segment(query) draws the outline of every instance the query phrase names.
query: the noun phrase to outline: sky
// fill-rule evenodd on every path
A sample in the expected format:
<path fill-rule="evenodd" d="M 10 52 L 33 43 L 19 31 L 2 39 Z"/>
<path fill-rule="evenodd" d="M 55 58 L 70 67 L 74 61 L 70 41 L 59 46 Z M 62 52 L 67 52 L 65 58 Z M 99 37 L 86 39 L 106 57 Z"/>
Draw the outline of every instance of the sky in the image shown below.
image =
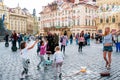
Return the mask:
<path fill-rule="evenodd" d="M 36 13 L 38 17 L 41 10 L 42 10 L 42 6 L 48 5 L 47 4 L 52 2 L 53 1 L 55 0 L 3 0 L 5 5 L 11 8 L 17 7 L 18 3 L 20 4 L 18 5 L 22 8 L 27 8 L 32 15 L 32 13 L 34 8 L 36 9 Z"/>

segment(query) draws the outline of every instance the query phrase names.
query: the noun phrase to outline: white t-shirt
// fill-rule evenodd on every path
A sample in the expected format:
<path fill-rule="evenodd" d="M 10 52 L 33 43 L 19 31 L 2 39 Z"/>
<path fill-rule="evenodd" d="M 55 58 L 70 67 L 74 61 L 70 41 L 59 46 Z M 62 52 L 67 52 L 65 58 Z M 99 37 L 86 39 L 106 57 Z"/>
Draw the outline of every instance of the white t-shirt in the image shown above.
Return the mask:
<path fill-rule="evenodd" d="M 62 52 L 60 51 L 59 51 L 55 52 L 55 54 L 53 56 L 53 61 L 54 59 L 56 63 L 63 62 L 64 58 L 64 56 Z"/>
<path fill-rule="evenodd" d="M 21 57 L 25 59 L 29 59 L 28 56 L 28 50 L 29 49 L 25 48 L 21 50 Z"/>

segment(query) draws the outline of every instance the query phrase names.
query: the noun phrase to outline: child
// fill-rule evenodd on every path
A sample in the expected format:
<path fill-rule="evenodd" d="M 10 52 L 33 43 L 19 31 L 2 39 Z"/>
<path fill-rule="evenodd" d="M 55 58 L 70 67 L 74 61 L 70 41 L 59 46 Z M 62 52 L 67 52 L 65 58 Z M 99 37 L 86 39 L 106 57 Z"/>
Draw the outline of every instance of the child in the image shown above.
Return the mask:
<path fill-rule="evenodd" d="M 28 57 L 28 50 L 32 49 L 35 45 L 37 42 L 36 40 L 32 46 L 27 48 L 27 46 L 26 42 L 21 42 L 20 48 L 21 46 L 21 53 L 23 66 L 24 69 L 22 73 L 21 74 L 21 78 L 23 78 L 28 75 L 28 69 L 30 61 Z"/>
<path fill-rule="evenodd" d="M 38 70 L 41 68 L 39 66 L 42 62 L 44 67 L 45 63 L 45 59 L 44 56 L 46 52 L 46 50 L 47 44 L 44 44 L 44 41 L 41 41 L 40 44 L 41 44 L 40 49 L 40 54 L 39 55 L 41 60 L 37 66 Z"/>
<path fill-rule="evenodd" d="M 56 73 L 60 73 L 59 76 L 60 78 L 62 76 L 61 69 L 63 63 L 64 57 L 63 53 L 60 51 L 60 47 L 58 45 L 55 49 L 55 53 L 53 57 L 54 62 L 56 66 Z M 59 68 L 60 71 L 58 71 Z"/>
<path fill-rule="evenodd" d="M 63 37 L 60 38 L 62 39 L 61 46 L 61 52 L 62 50 L 65 55 L 65 50 L 66 44 L 68 40 L 67 35 L 65 33 Z"/>
<path fill-rule="evenodd" d="M 78 38 L 79 46 L 78 52 L 80 52 L 81 51 L 82 53 L 82 47 L 85 40 L 83 36 L 80 34 L 80 37 Z"/>

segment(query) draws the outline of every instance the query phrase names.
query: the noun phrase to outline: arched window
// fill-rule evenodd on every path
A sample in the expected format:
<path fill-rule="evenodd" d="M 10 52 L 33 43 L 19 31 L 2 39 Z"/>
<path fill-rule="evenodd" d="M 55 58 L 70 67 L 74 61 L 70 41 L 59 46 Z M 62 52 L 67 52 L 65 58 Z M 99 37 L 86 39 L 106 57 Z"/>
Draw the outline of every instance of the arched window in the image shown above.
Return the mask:
<path fill-rule="evenodd" d="M 85 21 L 86 27 L 87 25 L 87 18 Z"/>
<path fill-rule="evenodd" d="M 79 25 L 79 18 L 77 21 L 77 25 Z"/>
<path fill-rule="evenodd" d="M 113 17 L 112 20 L 113 23 L 115 23 L 115 17 Z"/>
<path fill-rule="evenodd" d="M 89 27 L 91 24 L 90 23 L 90 19 L 89 22 Z"/>
<path fill-rule="evenodd" d="M 107 17 L 106 22 L 107 23 L 109 23 L 109 19 Z"/>
<path fill-rule="evenodd" d="M 100 22 L 101 23 L 103 23 L 103 19 L 101 17 Z"/>

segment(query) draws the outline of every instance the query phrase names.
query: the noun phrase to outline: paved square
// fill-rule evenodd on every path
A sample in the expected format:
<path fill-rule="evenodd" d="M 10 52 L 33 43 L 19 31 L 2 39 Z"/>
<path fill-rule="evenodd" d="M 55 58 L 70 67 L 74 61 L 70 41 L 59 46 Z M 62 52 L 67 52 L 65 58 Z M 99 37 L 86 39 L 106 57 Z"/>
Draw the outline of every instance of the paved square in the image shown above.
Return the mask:
<path fill-rule="evenodd" d="M 68 45 L 66 48 L 65 58 L 62 70 L 63 74 L 62 80 L 120 80 L 120 53 L 117 53 L 113 52 L 112 59 L 112 63 L 111 70 L 109 70 L 111 74 L 111 76 L 109 77 L 100 77 L 100 72 L 106 71 L 105 66 L 104 59 L 103 61 L 102 54 L 102 44 L 96 44 L 92 41 L 90 46 L 87 46 L 83 48 L 83 52 L 81 53 L 78 52 L 78 46 L 73 43 L 72 45 Z M 22 69 L 23 71 L 22 64 L 20 55 L 19 51 L 20 53 L 19 49 L 17 52 L 12 52 L 10 47 L 6 48 L 4 47 L 4 43 L 2 42 L 0 42 L 0 80 L 20 80 L 20 76 Z M 42 69 L 38 71 L 36 67 L 39 61 L 39 59 L 36 52 L 36 46 L 35 48 L 29 51 L 29 55 L 31 63 L 30 64 L 29 76 L 30 75 L 27 79 L 24 80 L 55 80 L 54 77 L 54 67 L 53 69 L 50 65 L 48 68 L 49 69 L 44 72 Z M 76 73 L 80 71 L 81 66 L 86 66 L 87 68 L 88 73 L 84 74 L 80 73 L 81 74 L 73 75 Z M 30 44 L 34 43 L 32 42 L 28 43 Z M 59 80 L 58 78 L 57 80 Z M 10 45 L 11 47 L 11 44 Z"/>

